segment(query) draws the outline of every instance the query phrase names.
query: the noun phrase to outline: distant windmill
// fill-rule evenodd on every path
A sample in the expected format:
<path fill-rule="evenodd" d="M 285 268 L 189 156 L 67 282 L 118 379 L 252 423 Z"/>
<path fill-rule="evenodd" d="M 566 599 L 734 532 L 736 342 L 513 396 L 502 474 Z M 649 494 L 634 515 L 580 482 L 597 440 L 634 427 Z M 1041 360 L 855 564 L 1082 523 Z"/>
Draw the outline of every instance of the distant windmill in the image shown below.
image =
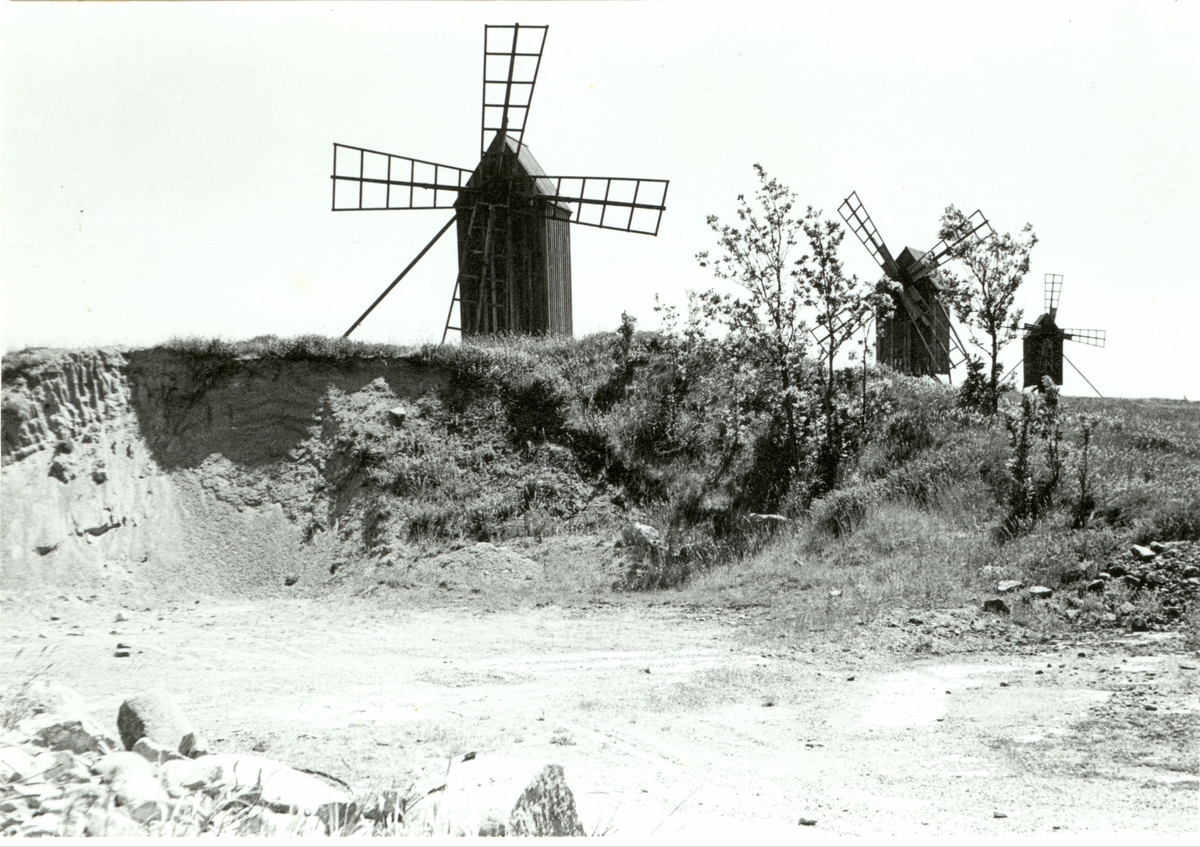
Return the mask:
<path fill-rule="evenodd" d="M 881 314 L 877 316 L 876 347 L 877 360 L 901 372 L 913 375 L 949 374 L 951 367 L 950 355 L 952 330 L 957 348 L 964 349 L 951 324 L 947 308 L 940 298 L 941 288 L 932 273 L 951 251 L 969 238 L 983 239 L 995 234 L 982 212 L 977 210 L 967 219 L 971 229 L 951 244 L 942 239 L 928 252 L 907 247 L 894 259 L 856 194 L 852 192 L 839 207 L 839 214 L 867 249 L 888 278 L 900 286 L 900 290 L 893 294 L 894 310 L 890 316 Z"/>
<path fill-rule="evenodd" d="M 1024 374 L 1024 387 L 1041 388 L 1043 376 L 1049 376 L 1056 385 L 1063 385 L 1063 340 L 1069 340 L 1103 348 L 1106 342 L 1106 332 L 1102 330 L 1080 329 L 1059 329 L 1056 320 L 1063 278 L 1060 274 L 1045 274 L 1045 312 L 1032 324 L 1024 324 L 1025 333 L 1023 340 Z"/>
<path fill-rule="evenodd" d="M 473 171 L 341 144 L 334 144 L 333 211 L 440 209 L 453 208 L 456 213 L 346 333 L 347 337 L 457 220 L 459 270 L 442 338 L 452 329 L 466 336 L 494 333 L 572 334 L 570 223 L 654 235 L 658 233 L 668 185 L 668 180 L 547 176 L 522 140 L 548 26 L 485 25 L 481 146 L 481 161 Z M 452 325 L 456 305 L 460 308 L 458 326 Z"/>

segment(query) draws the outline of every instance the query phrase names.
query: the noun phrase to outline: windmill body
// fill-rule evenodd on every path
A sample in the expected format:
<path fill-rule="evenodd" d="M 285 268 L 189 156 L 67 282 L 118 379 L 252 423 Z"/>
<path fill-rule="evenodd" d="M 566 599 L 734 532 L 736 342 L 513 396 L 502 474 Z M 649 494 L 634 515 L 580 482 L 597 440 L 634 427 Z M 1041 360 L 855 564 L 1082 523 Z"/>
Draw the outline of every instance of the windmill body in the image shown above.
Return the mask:
<path fill-rule="evenodd" d="M 500 333 L 572 334 L 571 223 L 657 236 L 669 182 L 660 179 L 548 175 L 522 141 L 548 26 L 486 25 L 485 30 L 480 162 L 474 171 L 343 144 L 334 144 L 333 211 L 454 209 L 454 216 L 344 335 L 349 335 L 450 227 L 456 222 L 459 269 L 442 337 L 453 329 L 465 336 Z"/>
<path fill-rule="evenodd" d="M 499 333 L 572 335 L 570 236 L 571 207 L 553 200 L 555 189 L 527 145 L 518 145 L 511 137 L 497 135 L 467 184 L 471 191 L 462 191 L 455 204 L 460 261 L 459 282 L 460 325 L 463 336 Z"/>
<path fill-rule="evenodd" d="M 992 233 L 990 225 L 978 209 L 969 217 L 970 229 L 952 244 L 943 240 L 926 252 L 906 246 L 894 259 L 856 194 L 852 193 L 838 208 L 842 218 L 871 254 L 886 276 L 895 286 L 891 292 L 893 308 L 890 314 L 883 312 L 876 315 L 876 355 L 879 362 L 907 374 L 920 376 L 950 374 L 952 344 L 962 350 L 962 345 L 953 329 L 948 311 L 941 297 L 941 289 L 933 273 L 947 254 L 964 241 L 971 238 L 981 239 Z"/>
<path fill-rule="evenodd" d="M 1024 371 L 1023 378 L 1023 388 L 1042 389 L 1043 377 L 1049 377 L 1055 385 L 1063 385 L 1064 341 L 1070 340 L 1092 346 L 1105 347 L 1107 334 L 1104 330 L 1082 329 L 1061 329 L 1056 321 L 1063 279 L 1061 274 L 1045 274 L 1045 312 L 1032 323 L 1024 325 L 1023 352 Z"/>

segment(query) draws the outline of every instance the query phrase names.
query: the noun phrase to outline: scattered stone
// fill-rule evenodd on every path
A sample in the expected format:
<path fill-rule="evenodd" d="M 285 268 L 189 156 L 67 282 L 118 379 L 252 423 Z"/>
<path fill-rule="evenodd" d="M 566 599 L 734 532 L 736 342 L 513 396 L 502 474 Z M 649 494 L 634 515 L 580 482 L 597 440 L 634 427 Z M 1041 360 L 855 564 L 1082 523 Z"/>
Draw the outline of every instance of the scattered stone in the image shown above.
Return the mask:
<path fill-rule="evenodd" d="M 614 542 L 614 548 L 653 549 L 661 549 L 663 545 L 661 533 L 653 527 L 643 523 L 633 522 L 626 526 Z"/>
<path fill-rule="evenodd" d="M 1086 590 L 1092 593 L 1103 593 L 1106 586 L 1106 580 L 1102 578 L 1098 578 L 1087 585 Z"/>
<path fill-rule="evenodd" d="M 1150 704 L 1146 704 L 1143 708 L 1147 711 L 1157 711 L 1159 707 Z"/>
<path fill-rule="evenodd" d="M 295 575 L 287 575 L 284 579 L 285 586 L 289 587 L 295 585 L 298 581 L 299 577 Z"/>
<path fill-rule="evenodd" d="M 150 763 L 139 754 L 131 752 L 117 752 L 106 755 L 97 762 L 94 769 L 111 787 L 116 796 L 118 805 L 134 820 L 144 824 L 162 817 L 169 797 L 159 781 Z"/>
<path fill-rule="evenodd" d="M 1124 566 L 1118 563 L 1112 563 L 1107 566 L 1105 572 L 1108 578 L 1117 578 L 1125 575 L 1129 572 Z"/>
<path fill-rule="evenodd" d="M 154 764 L 160 764 L 166 761 L 175 760 L 183 758 L 178 752 L 165 745 L 144 736 L 133 745 L 133 751 Z"/>
<path fill-rule="evenodd" d="M 1161 543 L 1157 541 L 1154 541 L 1149 544 L 1149 548 L 1156 554 L 1161 555 L 1168 552 L 1171 548 L 1167 545 Z"/>
<path fill-rule="evenodd" d="M 993 819 L 1002 819 L 1007 818 L 1007 814 L 997 811 L 993 812 Z"/>
<path fill-rule="evenodd" d="M 1084 580 L 1088 574 L 1088 569 L 1080 565 L 1065 569 L 1060 576 L 1060 582 L 1065 585 L 1075 583 Z"/>
<path fill-rule="evenodd" d="M 114 652 L 114 657 L 119 658 L 128 658 L 130 655 L 130 651 L 127 649 L 119 649 Z"/>
<path fill-rule="evenodd" d="M 1024 587 L 1024 583 L 1019 580 L 1003 580 L 997 586 L 997 593 L 1002 594 L 1006 594 L 1020 589 Z"/>
<path fill-rule="evenodd" d="M 798 821 L 798 825 L 803 826 L 815 826 L 817 822 L 815 819 L 810 819 L 802 817 Z"/>
<path fill-rule="evenodd" d="M 1048 599 L 1052 597 L 1054 592 L 1051 588 L 1039 585 L 1031 587 L 1028 591 L 1028 595 L 1035 599 Z"/>
<path fill-rule="evenodd" d="M 527 837 L 536 836 L 581 836 L 586 834 L 577 814 L 574 798 L 560 765 L 510 757 L 480 754 L 470 761 L 457 761 L 406 811 L 406 834 L 421 835 L 478 837 L 485 834 Z"/>
<path fill-rule="evenodd" d="M 1181 577 L 1184 579 L 1191 579 L 1200 576 L 1200 567 L 1192 566 L 1187 566 L 1181 572 Z"/>
<path fill-rule="evenodd" d="M 192 761 L 195 771 L 182 768 L 166 777 L 172 780 L 191 779 L 194 785 L 197 776 L 203 774 L 209 776 L 203 782 L 211 782 L 214 771 L 219 772 L 218 779 L 231 789 L 256 788 L 260 791 L 261 802 L 275 812 L 297 811 L 302 814 L 315 815 L 332 804 L 346 804 L 350 799 L 348 795 L 315 777 L 273 760 L 257 756 L 237 754 L 215 754 L 201 757 Z M 168 763 L 166 768 L 176 763 Z"/>
<path fill-rule="evenodd" d="M 1146 620 L 1142 617 L 1138 616 L 1131 619 L 1130 626 L 1132 632 L 1145 632 L 1149 631 L 1149 626 Z"/>
<path fill-rule="evenodd" d="M 122 613 L 118 612 L 114 619 L 115 622 L 125 622 L 129 619 Z"/>
<path fill-rule="evenodd" d="M 983 611 L 993 613 L 1007 615 L 1011 614 L 1011 609 L 1005 601 L 998 599 L 989 599 L 983 603 Z"/>
<path fill-rule="evenodd" d="M 125 700 L 118 711 L 117 722 L 121 740 L 126 750 L 132 750 L 138 740 L 145 738 L 174 750 L 185 756 L 192 756 L 194 750 L 198 749 L 197 736 L 190 722 L 170 695 L 158 689 L 154 689 Z"/>
<path fill-rule="evenodd" d="M 37 773 L 38 768 L 34 757 L 17 747 L 5 747 L 0 749 L 0 782 L 6 783 L 25 779 Z"/>
<path fill-rule="evenodd" d="M 1158 555 L 1150 548 L 1139 545 L 1133 545 L 1130 550 L 1132 556 L 1139 561 L 1144 562 L 1149 562 L 1154 560 Z"/>
<path fill-rule="evenodd" d="M 390 422 L 395 426 L 402 426 L 406 420 L 407 412 L 404 406 L 397 406 L 388 410 L 388 417 Z"/>
<path fill-rule="evenodd" d="M 76 754 L 91 753 L 104 754 L 110 752 L 115 746 L 114 741 L 87 716 L 69 717 L 52 715 L 23 724 L 23 727 L 37 728 L 30 734 L 54 751 L 69 751 Z"/>
<path fill-rule="evenodd" d="M 924 625 L 924 620 L 918 617 L 913 616 L 908 619 L 908 623 L 912 625 Z"/>

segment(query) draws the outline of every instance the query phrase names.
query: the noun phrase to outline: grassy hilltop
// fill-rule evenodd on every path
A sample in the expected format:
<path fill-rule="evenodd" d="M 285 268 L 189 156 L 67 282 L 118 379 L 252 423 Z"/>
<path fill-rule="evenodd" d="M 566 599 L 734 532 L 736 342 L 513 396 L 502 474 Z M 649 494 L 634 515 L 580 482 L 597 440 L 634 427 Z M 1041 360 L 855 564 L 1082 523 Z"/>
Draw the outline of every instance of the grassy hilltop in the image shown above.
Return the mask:
<path fill-rule="evenodd" d="M 816 463 L 798 465 L 783 486 L 771 418 L 749 402 L 730 408 L 739 377 L 711 348 L 670 333 L 633 332 L 629 327 L 580 339 L 502 339 L 411 350 L 322 338 L 262 339 L 242 343 L 175 341 L 166 348 L 188 359 L 201 384 L 219 382 L 223 373 L 248 360 L 337 364 L 392 358 L 428 363 L 450 374 L 444 387 L 421 398 L 404 427 L 394 427 L 380 414 L 349 416 L 338 432 L 334 500 L 342 505 L 341 533 L 356 533 L 363 556 L 379 560 L 468 541 L 506 542 L 615 531 L 632 519 L 660 529 L 664 547 L 627 567 L 621 583 L 626 590 L 687 586 L 743 602 L 768 602 L 781 591 L 812 600 L 811 621 L 868 618 L 885 606 L 928 607 L 974 599 L 1005 577 L 1057 586 L 1064 574 L 1124 553 L 1131 543 L 1200 539 L 1200 414 L 1195 403 L 1061 397 L 1053 410 L 1034 400 L 1022 460 L 1020 395 L 1005 396 L 1000 414 L 990 418 L 964 406 L 961 390 L 877 369 L 848 369 L 837 375 L 844 431 L 836 475 L 829 486 Z M 1141 598 L 1110 593 L 1105 608 Z M 836 608 L 827 602 L 829 591 L 842 591 Z"/>

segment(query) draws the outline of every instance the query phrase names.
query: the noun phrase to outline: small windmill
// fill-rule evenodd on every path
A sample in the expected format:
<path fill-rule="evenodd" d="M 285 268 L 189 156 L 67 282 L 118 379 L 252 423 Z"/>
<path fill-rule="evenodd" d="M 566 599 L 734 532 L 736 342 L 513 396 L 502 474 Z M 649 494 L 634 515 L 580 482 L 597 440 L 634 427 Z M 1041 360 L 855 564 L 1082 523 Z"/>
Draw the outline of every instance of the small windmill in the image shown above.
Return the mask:
<path fill-rule="evenodd" d="M 474 171 L 342 144 L 334 143 L 333 211 L 454 209 L 455 214 L 344 335 L 348 336 L 457 220 L 459 268 L 442 338 L 452 329 L 466 336 L 494 333 L 572 334 L 570 223 L 657 236 L 669 181 L 653 179 L 549 176 L 537 162 L 523 138 L 548 26 L 485 25 L 481 138 L 481 160 Z M 459 312 L 458 326 L 453 325 L 455 305 Z"/>
<path fill-rule="evenodd" d="M 970 229 L 952 243 L 942 239 L 930 250 L 922 251 L 907 247 L 894 259 L 855 192 L 838 207 L 839 214 L 888 277 L 900 287 L 893 293 L 894 309 L 891 315 L 877 314 L 876 360 L 901 372 L 913 375 L 950 374 L 951 332 L 960 351 L 964 348 L 951 324 L 948 310 L 940 298 L 941 288 L 933 273 L 948 254 L 968 239 L 990 237 L 994 232 L 984 215 L 977 209 L 968 219 Z"/>
<path fill-rule="evenodd" d="M 1106 342 L 1105 330 L 1079 329 L 1059 329 L 1056 320 L 1063 279 L 1063 275 L 1047 273 L 1045 277 L 1045 312 L 1031 324 L 1024 324 L 1025 334 L 1023 339 L 1024 387 L 1042 388 L 1042 378 L 1048 375 L 1056 385 L 1063 385 L 1063 341 L 1068 340 L 1103 348 Z"/>

